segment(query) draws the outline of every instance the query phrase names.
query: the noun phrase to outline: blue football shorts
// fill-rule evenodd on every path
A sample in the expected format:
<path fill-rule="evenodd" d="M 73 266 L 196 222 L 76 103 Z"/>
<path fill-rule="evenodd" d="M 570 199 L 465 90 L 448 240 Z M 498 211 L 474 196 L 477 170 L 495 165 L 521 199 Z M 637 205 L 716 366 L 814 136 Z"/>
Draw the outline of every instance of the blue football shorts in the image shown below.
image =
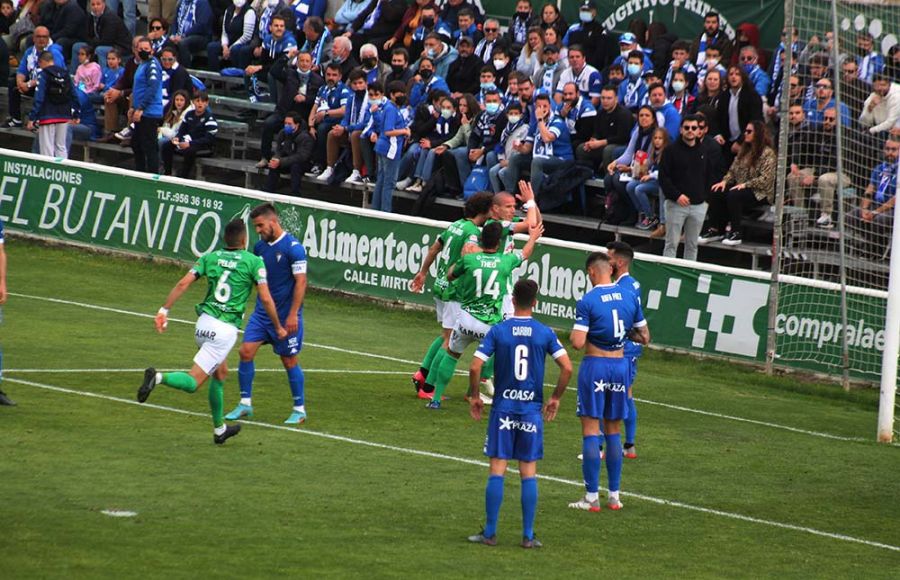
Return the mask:
<path fill-rule="evenodd" d="M 601 419 L 620 420 L 627 417 L 627 389 L 630 372 L 629 360 L 625 358 L 612 358 L 588 356 L 583 359 L 580 367 L 578 376 L 577 407 L 577 415 Z"/>

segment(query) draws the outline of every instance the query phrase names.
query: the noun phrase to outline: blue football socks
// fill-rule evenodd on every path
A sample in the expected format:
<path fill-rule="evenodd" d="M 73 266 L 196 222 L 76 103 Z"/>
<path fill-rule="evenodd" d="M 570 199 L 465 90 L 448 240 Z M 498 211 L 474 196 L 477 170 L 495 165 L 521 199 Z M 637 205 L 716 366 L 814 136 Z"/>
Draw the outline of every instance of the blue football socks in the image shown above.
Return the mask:
<path fill-rule="evenodd" d="M 521 497 L 523 528 L 523 538 L 534 540 L 534 525 L 538 496 L 538 488 L 536 478 L 532 477 L 521 480 Z"/>
<path fill-rule="evenodd" d="M 634 400 L 633 398 L 627 398 L 627 407 L 628 413 L 627 417 L 624 421 L 625 433 L 625 441 L 626 445 L 633 446 L 635 442 L 637 423 L 637 412 Z"/>
<path fill-rule="evenodd" d="M 238 367 L 238 376 L 241 398 L 244 399 L 250 399 L 252 395 L 252 387 L 255 374 L 255 364 L 252 360 L 247 362 L 241 361 Z"/>
<path fill-rule="evenodd" d="M 499 513 L 503 501 L 504 485 L 504 476 L 492 475 L 488 479 L 485 495 L 486 507 L 486 522 L 483 535 L 489 538 L 496 536 Z"/>
<path fill-rule="evenodd" d="M 619 491 L 620 486 L 623 458 L 623 452 L 620 434 L 605 435 L 606 447 L 606 453 L 605 458 L 608 475 L 608 486 L 610 491 L 614 492 Z"/>
<path fill-rule="evenodd" d="M 286 370 L 295 408 L 304 405 L 304 389 L 305 379 L 302 369 L 299 364 Z"/>
<path fill-rule="evenodd" d="M 587 493 L 597 493 L 599 488 L 600 466 L 600 437 L 596 435 L 583 436 L 583 457 L 582 468 L 585 485 Z"/>

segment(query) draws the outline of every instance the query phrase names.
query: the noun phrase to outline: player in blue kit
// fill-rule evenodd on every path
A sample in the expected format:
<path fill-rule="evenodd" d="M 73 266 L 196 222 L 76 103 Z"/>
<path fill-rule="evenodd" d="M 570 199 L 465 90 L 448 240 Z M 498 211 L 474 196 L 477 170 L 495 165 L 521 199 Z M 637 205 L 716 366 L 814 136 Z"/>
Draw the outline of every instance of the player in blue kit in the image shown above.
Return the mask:
<path fill-rule="evenodd" d="M 240 402 L 234 410 L 226 416 L 227 420 L 237 420 L 243 417 L 252 417 L 252 388 L 255 371 L 254 358 L 259 348 L 264 344 L 271 344 L 275 353 L 279 355 L 286 371 L 293 400 L 293 411 L 284 424 L 302 424 L 307 417 L 304 400 L 304 375 L 297 359 L 298 354 L 302 348 L 303 332 L 303 305 L 307 284 L 307 257 L 306 250 L 299 241 L 281 227 L 276 208 L 270 203 L 264 203 L 253 209 L 249 216 L 260 239 L 254 247 L 253 253 L 262 258 L 266 266 L 269 288 L 276 305 L 279 318 L 288 334 L 285 339 L 279 340 L 271 322 L 259 300 L 247 324 L 239 354 L 240 360 L 238 373 L 241 396 Z"/>
<path fill-rule="evenodd" d="M 572 373 L 571 361 L 553 330 L 531 317 L 538 290 L 537 284 L 528 278 L 517 282 L 513 290 L 514 313 L 512 317 L 492 327 L 476 350 L 470 369 L 469 410 L 473 419 L 480 420 L 484 406 L 479 394 L 482 365 L 493 355 L 495 362 L 495 394 L 489 420 L 484 452 L 490 459 L 490 473 L 486 488 L 486 524 L 481 533 L 469 537 L 469 541 L 494 546 L 496 542 L 497 521 L 503 498 L 504 477 L 509 460 L 518 460 L 521 479 L 521 501 L 523 517 L 523 548 L 541 547 L 541 543 L 534 537 L 534 523 L 537 501 L 536 461 L 543 457 L 543 423 L 542 414 L 544 367 L 545 358 L 549 353 L 561 370 L 555 390 L 543 411 L 547 421 L 553 421 Z"/>
<path fill-rule="evenodd" d="M 623 452 L 620 433 L 622 419 L 627 417 L 627 389 L 629 377 L 629 365 L 623 354 L 624 344 L 627 337 L 642 344 L 649 343 L 649 331 L 639 302 L 632 292 L 624 291 L 612 281 L 612 267 L 609 256 L 601 252 L 594 252 L 587 258 L 586 269 L 593 288 L 578 301 L 576 307 L 576 319 L 570 339 L 574 349 L 585 349 L 585 356 L 579 368 L 577 414 L 581 418 L 583 441 L 583 460 L 582 467 L 586 490 L 585 497 L 568 505 L 572 508 L 600 512 L 599 496 L 600 448 L 600 420 L 603 419 L 606 449 L 605 459 L 608 473 L 609 496 L 607 506 L 615 511 L 623 507 L 619 497 Z"/>
<path fill-rule="evenodd" d="M 637 374 L 638 360 L 642 355 L 643 349 L 642 345 L 627 338 L 624 348 L 624 357 L 629 363 L 629 374 L 627 396 L 628 414 L 624 421 L 625 434 L 624 449 L 624 457 L 630 459 L 637 459 L 635 441 L 638 416 L 633 397 L 633 384 Z M 632 292 L 639 303 L 641 299 L 639 282 L 631 276 L 629 271 L 634 257 L 634 251 L 628 243 L 620 241 L 614 241 L 607 244 L 608 255 L 613 269 L 612 276 L 618 286 L 624 291 Z"/>

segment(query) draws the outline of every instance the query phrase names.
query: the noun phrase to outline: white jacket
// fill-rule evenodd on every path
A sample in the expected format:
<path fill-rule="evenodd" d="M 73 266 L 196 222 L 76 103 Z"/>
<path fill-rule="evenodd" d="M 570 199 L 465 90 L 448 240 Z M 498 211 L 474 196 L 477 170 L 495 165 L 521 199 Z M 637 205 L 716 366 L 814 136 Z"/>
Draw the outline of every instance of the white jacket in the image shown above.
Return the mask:
<path fill-rule="evenodd" d="M 891 83 L 887 96 L 882 98 L 880 103 L 870 111 L 870 105 L 875 95 L 874 91 L 866 100 L 859 121 L 862 126 L 869 128 L 869 132 L 873 134 L 890 130 L 900 118 L 900 84 L 896 83 Z"/>

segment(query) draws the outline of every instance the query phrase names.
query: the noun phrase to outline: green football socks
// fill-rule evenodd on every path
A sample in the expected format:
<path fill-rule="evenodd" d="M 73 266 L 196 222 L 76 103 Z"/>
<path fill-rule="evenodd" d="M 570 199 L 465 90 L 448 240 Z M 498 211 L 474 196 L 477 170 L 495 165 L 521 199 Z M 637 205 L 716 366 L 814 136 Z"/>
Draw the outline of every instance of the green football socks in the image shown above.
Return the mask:
<path fill-rule="evenodd" d="M 209 403 L 214 426 L 216 428 L 221 428 L 224 424 L 224 391 L 222 381 L 212 378 L 209 385 L 208 394 Z"/>
<path fill-rule="evenodd" d="M 435 357 L 441 350 L 443 342 L 443 336 L 438 336 L 430 346 L 423 360 L 421 367 L 423 369 L 429 370 Z"/>
<path fill-rule="evenodd" d="M 170 387 L 190 393 L 194 393 L 197 388 L 196 380 L 189 374 L 185 372 L 172 372 L 162 374 L 162 384 L 166 385 Z"/>
<path fill-rule="evenodd" d="M 435 390 L 433 397 L 433 401 L 440 401 L 443 393 L 454 374 L 458 360 L 445 351 L 442 351 L 443 355 L 440 360 L 439 365 L 436 370 L 436 375 L 434 384 Z"/>

